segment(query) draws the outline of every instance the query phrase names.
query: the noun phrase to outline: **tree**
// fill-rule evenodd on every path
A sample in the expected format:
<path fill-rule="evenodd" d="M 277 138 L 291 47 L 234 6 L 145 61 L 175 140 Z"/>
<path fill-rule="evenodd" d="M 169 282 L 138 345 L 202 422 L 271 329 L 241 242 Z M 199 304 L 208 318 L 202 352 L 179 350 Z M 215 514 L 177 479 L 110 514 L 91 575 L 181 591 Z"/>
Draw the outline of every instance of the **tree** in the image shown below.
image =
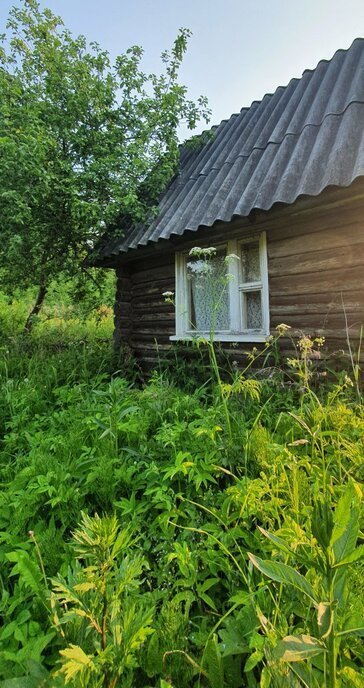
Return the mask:
<path fill-rule="evenodd" d="M 38 295 L 31 316 L 39 312 L 50 282 L 61 273 L 71 276 L 81 269 L 85 270 L 84 258 L 107 227 L 116 226 L 120 215 L 126 215 L 133 221 L 142 220 L 175 171 L 178 160 L 178 124 L 185 120 L 191 130 L 202 116 L 207 121 L 209 113 L 205 97 L 200 97 L 196 104 L 186 98 L 186 88 L 178 83 L 179 70 L 187 45 L 189 31 L 181 28 L 171 50 L 162 53 L 163 73 L 147 75 L 141 70 L 142 47 L 133 46 L 111 64 L 109 54 L 96 43 L 88 44 L 83 36 L 74 38 L 60 19 L 47 9 L 41 12 L 37 0 L 22 0 L 21 6 L 10 11 L 6 34 L 0 38 L 0 267 L 8 287 L 37 285 Z M 33 318 L 29 318 L 25 329 L 30 330 Z"/>

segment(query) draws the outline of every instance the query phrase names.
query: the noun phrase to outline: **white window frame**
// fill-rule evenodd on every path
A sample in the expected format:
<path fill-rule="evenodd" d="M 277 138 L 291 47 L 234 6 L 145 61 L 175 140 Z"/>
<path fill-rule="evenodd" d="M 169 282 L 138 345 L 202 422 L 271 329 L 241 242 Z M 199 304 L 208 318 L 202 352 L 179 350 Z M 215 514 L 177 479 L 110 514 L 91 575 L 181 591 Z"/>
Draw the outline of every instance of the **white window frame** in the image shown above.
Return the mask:
<path fill-rule="evenodd" d="M 229 331 L 214 332 L 214 341 L 237 342 L 241 341 L 250 342 L 266 341 L 269 336 L 269 298 L 266 232 L 262 232 L 258 236 L 251 235 L 245 238 L 229 240 L 222 245 L 216 245 L 217 250 L 226 249 L 227 255 L 240 256 L 242 246 L 259 238 L 260 280 L 253 282 L 243 282 L 242 275 L 241 261 L 236 258 L 229 260 L 228 271 L 232 277 L 228 284 L 230 315 L 230 327 Z M 176 317 L 176 334 L 170 337 L 171 341 L 190 340 L 200 336 L 210 337 L 210 333 L 191 330 L 190 309 L 190 287 L 187 275 L 187 263 L 190 258 L 188 252 L 177 252 L 175 258 L 175 276 L 176 282 L 175 295 Z M 242 321 L 244 316 L 244 310 L 242 306 L 242 300 L 247 292 L 261 291 L 262 317 L 262 329 L 248 329 Z"/>

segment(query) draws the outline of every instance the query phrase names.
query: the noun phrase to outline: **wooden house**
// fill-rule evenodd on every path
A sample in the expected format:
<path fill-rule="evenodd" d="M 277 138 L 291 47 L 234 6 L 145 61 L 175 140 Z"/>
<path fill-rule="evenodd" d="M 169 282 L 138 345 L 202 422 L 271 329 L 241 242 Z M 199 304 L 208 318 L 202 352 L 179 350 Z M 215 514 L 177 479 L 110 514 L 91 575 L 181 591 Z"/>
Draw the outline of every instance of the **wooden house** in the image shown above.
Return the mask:
<path fill-rule="evenodd" d="M 181 151 L 180 169 L 161 199 L 157 214 L 148 226 L 123 227 L 123 236 L 108 240 L 100 251 L 96 264 L 117 269 L 118 282 L 115 315 L 115 342 L 127 342 L 143 365 L 150 366 L 156 361 L 156 344 L 160 354 L 169 349 L 175 340 L 183 341 L 210 331 L 212 318 L 215 339 L 228 348 L 234 344 L 234 357 L 254 343 L 264 341 L 281 322 L 290 325 L 293 333 L 304 332 L 313 336 L 324 336 L 328 347 L 335 350 L 346 349 L 348 334 L 352 342 L 359 339 L 364 313 L 364 39 L 356 39 L 348 50 L 338 50 L 330 61 L 324 60 L 298 78 L 212 128 L 210 138 L 200 147 L 184 147 Z M 213 247 L 217 250 L 208 258 L 210 274 L 219 282 L 227 272 L 231 275 L 219 292 L 217 310 L 213 303 L 213 296 L 200 270 L 206 258 L 189 252 L 196 246 L 203 248 Z M 232 255 L 226 268 L 226 255 Z"/>

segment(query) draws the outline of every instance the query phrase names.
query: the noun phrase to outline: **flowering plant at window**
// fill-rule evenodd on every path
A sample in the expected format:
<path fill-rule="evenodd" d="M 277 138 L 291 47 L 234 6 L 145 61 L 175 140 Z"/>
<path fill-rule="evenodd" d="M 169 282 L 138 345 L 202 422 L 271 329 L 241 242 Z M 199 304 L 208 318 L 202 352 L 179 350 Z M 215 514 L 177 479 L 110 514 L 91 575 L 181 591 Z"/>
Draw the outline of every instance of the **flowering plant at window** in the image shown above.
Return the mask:
<path fill-rule="evenodd" d="M 213 336 L 216 341 L 265 341 L 269 332 L 268 275 L 265 237 L 264 233 L 257 237 L 230 241 L 221 246 L 204 248 L 195 247 L 188 253 L 176 253 L 176 335 L 171 339 L 188 339 L 197 336 Z"/>

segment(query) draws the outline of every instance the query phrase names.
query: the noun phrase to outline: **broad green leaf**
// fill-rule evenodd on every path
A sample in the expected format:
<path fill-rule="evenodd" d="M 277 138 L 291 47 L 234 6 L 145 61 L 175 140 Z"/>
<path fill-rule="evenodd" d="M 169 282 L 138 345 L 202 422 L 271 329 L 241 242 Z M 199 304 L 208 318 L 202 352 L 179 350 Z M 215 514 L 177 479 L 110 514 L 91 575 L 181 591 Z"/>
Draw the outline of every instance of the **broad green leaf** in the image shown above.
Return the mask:
<path fill-rule="evenodd" d="M 220 579 L 216 577 L 212 577 L 214 578 L 209 578 L 204 581 L 199 588 L 200 591 L 205 592 L 209 589 L 214 585 L 220 582 Z"/>
<path fill-rule="evenodd" d="M 341 607 L 346 606 L 347 600 L 347 573 L 344 567 L 337 569 L 336 574 L 334 578 L 333 593 L 333 599 L 337 600 L 339 606 Z"/>
<path fill-rule="evenodd" d="M 342 559 L 337 563 L 334 566 L 334 568 L 338 568 L 354 562 L 359 561 L 364 558 L 364 545 L 360 545 L 346 557 Z"/>
<path fill-rule="evenodd" d="M 15 619 L 9 623 L 4 625 L 0 633 L 0 638 L 3 643 L 7 638 L 8 638 L 12 636 L 14 632 L 17 627 Z"/>
<path fill-rule="evenodd" d="M 247 653 L 251 650 L 250 649 L 246 641 L 243 637 L 238 634 L 238 632 L 234 632 L 234 629 L 227 630 L 221 630 L 219 633 L 222 642 L 221 644 L 221 648 L 223 652 L 223 657 L 228 657 L 234 655 L 239 655 Z"/>
<path fill-rule="evenodd" d="M 359 532 L 359 506 L 357 494 L 351 482 L 347 487 L 344 493 L 340 499 L 334 513 L 334 526 L 330 542 L 330 545 L 333 549 L 335 559 L 335 563 L 339 563 L 353 552 L 355 547 Z"/>
<path fill-rule="evenodd" d="M 291 664 L 291 671 L 302 681 L 302 685 L 306 688 L 322 688 L 322 682 L 316 678 L 312 665 L 309 669 L 308 666 L 303 662 L 295 662 Z"/>
<path fill-rule="evenodd" d="M 229 598 L 229 602 L 230 602 L 236 605 L 245 605 L 250 601 L 252 597 L 251 593 L 242 592 L 238 592 Z"/>
<path fill-rule="evenodd" d="M 283 539 L 276 535 L 271 533 L 268 531 L 259 526 L 258 525 L 258 530 L 268 539 L 279 549 L 285 553 L 291 555 L 292 551 L 288 543 L 286 543 Z"/>
<path fill-rule="evenodd" d="M 315 593 L 311 585 L 303 576 L 290 566 L 282 563 L 268 560 L 263 560 L 248 552 L 249 559 L 258 570 L 269 578 L 275 581 L 292 586 L 307 596 L 315 606 L 317 606 L 317 602 L 315 598 Z"/>
<path fill-rule="evenodd" d="M 262 660 L 264 656 L 264 652 L 260 650 L 255 650 L 248 658 L 244 666 L 244 672 L 247 673 L 249 672 Z"/>
<path fill-rule="evenodd" d="M 248 644 L 255 629 L 259 628 L 259 621 L 254 609 L 251 605 L 243 608 L 235 615 L 230 617 L 225 620 L 225 627 L 218 632 L 222 642 L 221 647 L 224 657 L 248 653 L 252 650 Z"/>
<path fill-rule="evenodd" d="M 18 615 L 16 619 L 16 623 L 19 625 L 23 624 L 31 618 L 31 614 L 29 610 L 28 609 L 24 609 Z"/>
<path fill-rule="evenodd" d="M 286 662 L 295 662 L 310 658 L 320 654 L 326 651 L 325 646 L 317 639 L 308 635 L 299 635 L 295 636 L 287 636 L 280 641 L 278 643 L 274 649 L 274 658 Z"/>
<path fill-rule="evenodd" d="M 319 634 L 320 638 L 325 637 L 329 632 L 332 626 L 333 620 L 330 603 L 326 602 L 320 602 L 317 608 L 317 619 Z"/>
<path fill-rule="evenodd" d="M 260 682 L 259 684 L 260 688 L 269 688 L 271 685 L 271 676 L 268 668 L 264 667 L 261 674 L 260 678 Z"/>
<path fill-rule="evenodd" d="M 313 536 L 315 537 L 321 547 L 325 550 L 328 548 L 331 538 L 334 524 L 333 513 L 330 502 L 328 501 L 321 501 L 319 498 L 314 505 L 311 522 L 311 528 Z"/>
<path fill-rule="evenodd" d="M 199 593 L 198 591 L 198 597 L 204 601 L 207 606 L 211 608 L 215 611 L 217 611 L 217 608 L 215 603 L 213 599 L 206 593 L 200 591 Z"/>
<path fill-rule="evenodd" d="M 224 678 L 226 687 L 239 687 L 243 685 L 243 681 L 241 669 L 241 658 L 238 656 L 230 656 L 223 659 L 224 665 Z"/>
<path fill-rule="evenodd" d="M 207 578 L 201 585 L 197 585 L 197 596 L 201 598 L 207 605 L 209 607 L 215 611 L 217 611 L 216 605 L 214 601 L 211 596 L 207 594 L 207 590 L 209 590 L 215 584 L 220 582 L 220 578 Z"/>

